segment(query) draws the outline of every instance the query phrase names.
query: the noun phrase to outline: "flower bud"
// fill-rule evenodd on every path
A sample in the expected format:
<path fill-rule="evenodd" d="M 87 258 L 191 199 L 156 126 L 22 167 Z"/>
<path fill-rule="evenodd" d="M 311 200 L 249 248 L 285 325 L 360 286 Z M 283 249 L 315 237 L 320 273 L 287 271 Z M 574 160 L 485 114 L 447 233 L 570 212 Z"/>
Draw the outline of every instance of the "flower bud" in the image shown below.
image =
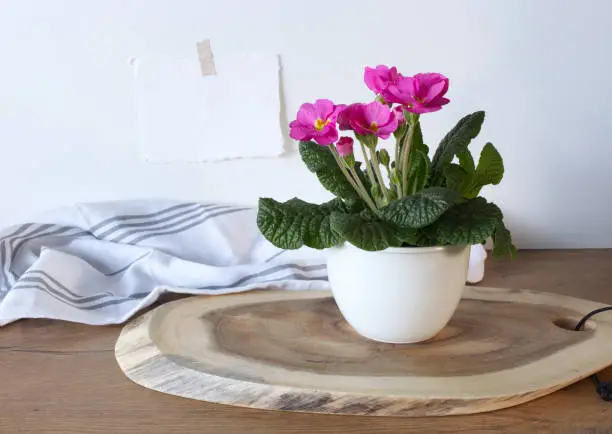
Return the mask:
<path fill-rule="evenodd" d="M 390 173 L 390 178 L 391 182 L 395 185 L 400 186 L 400 179 L 401 177 L 398 169 L 397 168 L 393 168 Z"/>
<path fill-rule="evenodd" d="M 371 192 L 374 198 L 380 198 L 382 197 L 382 193 L 379 185 L 378 184 L 374 184 L 371 188 Z"/>
<path fill-rule="evenodd" d="M 402 138 L 405 134 L 407 130 L 408 127 L 406 122 L 399 124 L 397 128 L 394 132 L 393 134 L 396 140 L 398 140 Z"/>
<path fill-rule="evenodd" d="M 397 190 L 392 188 L 388 191 L 389 200 L 388 201 L 389 203 L 397 199 L 398 197 Z"/>
<path fill-rule="evenodd" d="M 354 168 L 355 164 L 355 159 L 354 154 L 351 153 L 351 154 L 345 156 L 341 158 L 345 166 L 350 169 Z"/>
<path fill-rule="evenodd" d="M 378 151 L 377 152 L 379 161 L 383 166 L 388 167 L 390 162 L 390 158 L 389 154 L 387 150 L 383 148 Z"/>
<path fill-rule="evenodd" d="M 341 157 L 345 157 L 353 154 L 353 145 L 354 141 L 352 138 L 343 136 L 344 137 L 340 137 L 340 138 L 336 144 L 336 148 L 338 152 L 338 153 Z"/>

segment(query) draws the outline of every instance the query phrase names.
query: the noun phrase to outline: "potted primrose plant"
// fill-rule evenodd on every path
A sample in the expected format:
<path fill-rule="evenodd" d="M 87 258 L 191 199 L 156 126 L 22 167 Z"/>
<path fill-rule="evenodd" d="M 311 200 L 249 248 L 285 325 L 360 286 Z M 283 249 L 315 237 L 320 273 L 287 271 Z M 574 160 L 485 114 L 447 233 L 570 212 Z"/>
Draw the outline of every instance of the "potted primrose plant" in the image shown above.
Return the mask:
<path fill-rule="evenodd" d="M 476 164 L 467 146 L 479 134 L 485 115 L 481 110 L 465 116 L 440 142 L 432 157 L 421 130 L 420 116 L 440 109 L 450 101 L 445 96 L 450 81 L 440 73 L 425 73 L 407 76 L 398 73 L 396 67 L 379 66 L 365 69 L 365 84 L 377 95 L 372 102 L 339 105 L 325 99 L 301 105 L 296 120 L 290 123 L 290 136 L 299 141 L 300 155 L 307 168 L 316 175 L 322 185 L 337 197 L 323 204 L 313 204 L 295 198 L 283 203 L 270 198 L 260 198 L 257 219 L 259 229 L 270 242 L 283 249 L 296 249 L 304 246 L 327 250 L 328 275 L 334 298 L 344 318 L 362 336 L 382 342 L 399 343 L 421 342 L 432 338 L 447 324 L 457 307 L 465 284 L 469 258 L 469 246 L 493 240 L 493 256 L 514 256 L 516 252 L 499 208 L 479 195 L 483 186 L 501 182 L 504 171 L 502 158 L 492 143 L 486 143 Z M 392 155 L 378 143 L 393 136 L 396 141 Z M 364 162 L 357 161 L 353 152 L 356 142 Z M 355 139 L 347 135 L 340 135 L 339 131 L 353 134 Z"/>

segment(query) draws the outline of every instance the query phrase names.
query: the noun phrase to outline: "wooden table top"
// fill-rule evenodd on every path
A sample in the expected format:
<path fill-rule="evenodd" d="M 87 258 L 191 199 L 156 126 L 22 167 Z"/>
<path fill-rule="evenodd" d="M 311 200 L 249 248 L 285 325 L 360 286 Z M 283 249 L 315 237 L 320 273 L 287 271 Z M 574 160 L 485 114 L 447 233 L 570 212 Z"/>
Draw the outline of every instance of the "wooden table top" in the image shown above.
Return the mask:
<path fill-rule="evenodd" d="M 490 413 L 466 416 L 429 418 L 389 418 L 304 414 L 246 409 L 213 404 L 170 396 L 142 388 L 125 378 L 114 359 L 114 344 L 120 330 L 119 326 L 89 326 L 49 320 L 24 320 L 0 329 L 0 433 L 34 432 L 39 433 L 241 433 L 340 433 L 344 434 L 371 433 L 455 433 L 459 431 L 473 433 L 612 433 L 612 402 L 606 403 L 597 396 L 591 381 L 585 380 L 543 398 L 512 408 Z M 522 251 L 514 262 L 488 260 L 486 276 L 481 285 L 514 288 L 526 288 L 569 295 L 612 304 L 612 250 L 567 250 L 563 251 Z M 612 380 L 612 367 L 600 373 L 603 380 Z"/>

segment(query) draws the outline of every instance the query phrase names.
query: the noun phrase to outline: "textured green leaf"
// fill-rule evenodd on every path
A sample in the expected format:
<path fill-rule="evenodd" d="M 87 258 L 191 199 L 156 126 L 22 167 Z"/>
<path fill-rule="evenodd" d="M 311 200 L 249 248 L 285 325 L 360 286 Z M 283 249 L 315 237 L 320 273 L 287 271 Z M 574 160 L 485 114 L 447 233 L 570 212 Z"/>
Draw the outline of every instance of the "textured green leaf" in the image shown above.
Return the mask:
<path fill-rule="evenodd" d="M 431 163 L 427 155 L 419 150 L 414 153 L 414 157 L 411 162 L 408 175 L 408 193 L 413 194 L 421 190 L 425 187 L 429 176 Z"/>
<path fill-rule="evenodd" d="M 417 123 L 415 127 L 415 131 L 413 136 L 411 145 L 408 156 L 409 160 L 409 164 L 415 156 L 416 151 L 420 151 L 427 155 L 428 155 L 429 149 L 427 145 L 423 143 L 423 138 L 422 131 L 420 123 Z M 405 132 L 400 141 L 399 155 L 402 155 L 403 151 L 403 146 L 406 139 L 409 133 L 410 126 L 406 126 Z"/>
<path fill-rule="evenodd" d="M 300 142 L 299 147 L 301 157 L 306 166 L 311 172 L 315 173 L 321 185 L 337 197 L 353 201 L 360 201 L 359 196 L 346 177 L 338 165 L 328 147 L 319 145 L 314 142 Z M 355 169 L 366 186 L 369 185 L 369 181 L 365 177 L 360 169 L 360 165 L 356 164 Z"/>
<path fill-rule="evenodd" d="M 359 196 L 352 186 L 347 180 L 344 174 L 339 170 L 322 170 L 315 173 L 321 185 L 330 192 L 336 196 L 341 198 L 355 200 L 359 199 Z"/>
<path fill-rule="evenodd" d="M 411 148 L 415 151 L 419 151 L 423 152 L 427 155 L 428 148 L 427 150 L 425 144 L 424 146 L 423 139 L 422 131 L 421 126 L 419 121 L 414 128 L 415 128 L 414 135 L 413 135 Z"/>
<path fill-rule="evenodd" d="M 427 156 L 428 151 L 427 147 L 423 142 L 423 138 L 420 123 L 418 123 L 413 127 L 415 130 L 412 139 L 411 145 L 409 151 L 408 160 L 409 176 L 413 166 L 421 159 L 420 152 Z"/>
<path fill-rule="evenodd" d="M 471 140 L 479 134 L 485 115 L 484 111 L 479 111 L 468 115 L 461 119 L 451 131 L 443 138 L 436 151 L 432 161 L 432 185 L 441 185 L 444 181 L 444 170 L 446 166 L 452 162 L 453 158 L 466 150 Z"/>
<path fill-rule="evenodd" d="M 479 162 L 477 166 L 470 190 L 466 193 L 465 197 L 470 198 L 478 196 L 479 193 L 483 186 L 491 184 L 496 185 L 500 183 L 504 174 L 504 170 L 503 159 L 495 147 L 491 143 L 487 143 L 481 152 Z"/>
<path fill-rule="evenodd" d="M 429 155 L 429 148 L 426 144 L 422 144 L 419 148 L 419 151 L 423 152 L 425 155 Z"/>
<path fill-rule="evenodd" d="M 475 172 L 475 165 L 474 160 L 470 151 L 466 149 L 465 151 L 461 152 L 457 155 L 458 157 L 460 166 L 465 170 L 468 175 L 472 176 Z"/>
<path fill-rule="evenodd" d="M 396 232 L 396 236 L 403 242 L 402 246 L 415 246 L 420 247 L 431 246 L 435 245 L 435 241 L 428 237 L 428 234 L 422 229 L 403 228 L 398 228 Z"/>
<path fill-rule="evenodd" d="M 504 174 L 504 166 L 502 157 L 492 143 L 487 143 L 482 150 L 476 172 L 478 182 L 495 185 L 500 183 Z"/>
<path fill-rule="evenodd" d="M 345 205 L 338 199 L 319 205 L 308 203 L 296 198 L 290 200 L 285 203 L 281 203 L 269 198 L 260 198 L 259 203 L 257 221 L 258 228 L 267 240 L 279 248 L 288 249 L 296 249 L 305 245 L 313 248 L 320 249 L 336 245 L 342 241 L 341 237 L 330 228 L 330 213 L 337 211 L 346 211 Z"/>
<path fill-rule="evenodd" d="M 515 259 L 517 253 L 517 249 L 513 244 L 511 234 L 502 221 L 500 220 L 494 232 L 492 237 L 493 241 L 493 256 L 499 258 L 504 257 L 508 255 L 511 259 Z"/>
<path fill-rule="evenodd" d="M 502 218 L 502 214 L 498 207 L 491 203 L 488 203 L 482 196 L 456 205 L 452 207 L 429 229 L 433 237 L 441 244 L 459 245 L 464 244 L 476 244 L 485 242 L 488 238 L 492 236 L 495 230 Z"/>
<path fill-rule="evenodd" d="M 413 195 L 402 198 L 391 203 L 381 210 L 381 214 L 384 219 L 396 225 L 401 228 L 413 228 L 418 229 L 430 225 L 440 217 L 458 198 L 458 193 L 450 189 L 439 187 L 432 187 L 423 190 Z"/>
<path fill-rule="evenodd" d="M 333 169 L 338 167 L 336 162 L 331 152 L 327 146 L 321 146 L 314 142 L 310 141 L 311 142 L 299 142 L 299 150 L 302 160 L 310 171 L 315 173 L 318 171 L 328 169 Z"/>
<path fill-rule="evenodd" d="M 462 192 L 466 184 L 470 186 L 470 177 L 464 168 L 459 165 L 450 163 L 445 169 L 446 186 L 458 192 Z"/>
<path fill-rule="evenodd" d="M 382 221 L 375 219 L 371 212 L 363 212 L 359 214 L 350 214 L 338 212 L 333 212 L 330 219 L 332 229 L 340 235 L 344 239 L 358 248 L 369 251 L 376 251 L 385 249 L 389 247 L 400 246 L 401 242 L 392 226 Z"/>

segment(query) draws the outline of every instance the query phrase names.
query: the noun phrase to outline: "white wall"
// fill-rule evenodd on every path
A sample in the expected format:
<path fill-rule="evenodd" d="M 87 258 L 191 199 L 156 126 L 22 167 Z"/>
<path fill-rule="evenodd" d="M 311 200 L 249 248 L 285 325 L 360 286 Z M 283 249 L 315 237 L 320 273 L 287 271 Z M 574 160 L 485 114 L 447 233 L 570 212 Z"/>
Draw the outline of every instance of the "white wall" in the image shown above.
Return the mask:
<path fill-rule="evenodd" d="M 150 165 L 142 159 L 137 145 L 132 73 L 127 60 L 133 56 L 192 56 L 196 41 L 209 36 L 216 51 L 271 50 L 281 55 L 283 87 L 287 118 L 291 118 L 301 103 L 325 96 L 342 103 L 371 98 L 362 81 L 362 66 L 383 63 L 396 64 L 403 72 L 440 71 L 451 77 L 451 104 L 424 120 L 426 141 L 433 145 L 463 114 L 483 108 L 489 115 L 475 150 L 490 139 L 505 156 L 507 175 L 502 184 L 486 194 L 501 204 L 520 247 L 612 247 L 612 171 L 608 170 L 612 152 L 611 26 L 612 2 L 563 0 L 462 1 L 284 0 L 62 0 L 0 0 L 0 135 L 2 170 L 1 224 L 11 223 L 34 211 L 74 202 L 160 196 L 254 203 L 259 195 L 287 198 L 297 195 L 315 201 L 328 197 L 294 155 L 280 159 L 185 165 Z"/>

